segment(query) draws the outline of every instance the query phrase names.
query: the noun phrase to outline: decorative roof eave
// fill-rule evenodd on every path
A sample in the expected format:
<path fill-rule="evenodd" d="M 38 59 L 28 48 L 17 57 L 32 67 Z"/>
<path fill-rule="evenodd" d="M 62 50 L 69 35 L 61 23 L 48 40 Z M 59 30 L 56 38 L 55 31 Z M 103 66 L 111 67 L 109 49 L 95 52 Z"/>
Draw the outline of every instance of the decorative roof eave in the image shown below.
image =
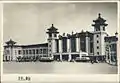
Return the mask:
<path fill-rule="evenodd" d="M 102 23 L 106 22 L 106 20 L 102 18 L 99 18 L 95 20 L 92 21 L 96 23 L 99 22 L 104 22 Z"/>
<path fill-rule="evenodd" d="M 49 32 L 45 32 L 48 33 L 60 33 L 56 31 L 47 31 Z"/>
<path fill-rule="evenodd" d="M 100 25 L 108 26 L 106 25 L 109 25 L 105 23 L 103 24 L 92 24 L 92 26 L 95 26 L 93 27 Z"/>
<path fill-rule="evenodd" d="M 58 29 L 54 27 L 50 27 L 50 28 L 46 30 L 56 30 L 57 32 Z"/>
<path fill-rule="evenodd" d="M 60 35 L 58 36 L 61 41 L 62 37 L 62 36 Z"/>
<path fill-rule="evenodd" d="M 116 31 L 115 35 L 118 35 L 118 32 Z"/>
<path fill-rule="evenodd" d="M 65 36 L 59 35 L 59 37 L 58 35 L 59 39 L 68 38 L 68 39 L 73 38 L 77 38 L 84 37 L 89 36 L 87 37 L 93 36 L 93 33 L 87 31 L 85 32 L 82 31 L 81 33 L 69 34 L 68 34 Z"/>
<path fill-rule="evenodd" d="M 52 26 L 46 30 L 53 31 L 57 31 L 58 29 L 54 27 L 53 23 Z"/>
<path fill-rule="evenodd" d="M 21 47 L 21 45 L 15 45 L 12 47 Z M 6 45 L 3 47 L 6 48 L 10 46 Z"/>
<path fill-rule="evenodd" d="M 4 43 L 8 44 L 12 44 L 13 45 L 17 43 L 11 39 L 8 41 Z"/>
<path fill-rule="evenodd" d="M 69 38 L 67 39 L 72 38 L 77 38 L 76 35 L 72 35 L 67 37 Z"/>
<path fill-rule="evenodd" d="M 43 43 L 41 44 L 37 44 L 25 45 L 21 45 L 22 48 L 35 47 L 47 47 L 48 45 L 48 43 Z"/>
<path fill-rule="evenodd" d="M 92 21 L 96 23 L 94 24 L 102 24 L 100 25 L 105 24 L 106 21 L 103 17 L 102 19 L 100 12 L 98 15 L 98 18 L 95 20 Z"/>
<path fill-rule="evenodd" d="M 82 37 L 91 36 L 94 34 L 92 33 L 87 31 L 85 32 L 78 33 L 78 37 Z"/>
<path fill-rule="evenodd" d="M 118 41 L 118 38 L 115 36 L 108 36 L 110 37 L 106 37 L 104 38 L 105 42 L 107 42 Z"/>

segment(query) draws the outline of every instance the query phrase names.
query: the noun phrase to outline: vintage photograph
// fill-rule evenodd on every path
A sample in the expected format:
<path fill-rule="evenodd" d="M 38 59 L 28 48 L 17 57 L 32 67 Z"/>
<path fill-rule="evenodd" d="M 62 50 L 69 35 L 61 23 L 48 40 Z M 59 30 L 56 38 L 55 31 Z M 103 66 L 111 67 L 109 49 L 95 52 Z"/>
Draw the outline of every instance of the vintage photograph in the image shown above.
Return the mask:
<path fill-rule="evenodd" d="M 118 45 L 118 28 L 117 24 L 118 22 L 117 18 L 118 10 L 118 2 L 85 2 L 59 3 L 54 3 L 4 3 L 3 10 L 3 40 L 4 44 L 3 49 L 4 47 L 3 62 L 3 74 L 12 74 L 16 73 L 21 74 L 117 74 L 118 72 L 117 43 Z"/>

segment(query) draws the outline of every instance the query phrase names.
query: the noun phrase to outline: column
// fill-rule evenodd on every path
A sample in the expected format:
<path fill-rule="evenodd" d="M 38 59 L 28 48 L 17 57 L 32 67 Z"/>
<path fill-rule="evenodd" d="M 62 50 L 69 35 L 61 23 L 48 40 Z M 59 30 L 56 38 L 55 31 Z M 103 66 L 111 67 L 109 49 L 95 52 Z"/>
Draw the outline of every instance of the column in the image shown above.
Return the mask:
<path fill-rule="evenodd" d="M 60 53 L 60 61 L 62 61 L 62 53 Z"/>
<path fill-rule="evenodd" d="M 81 51 L 81 47 L 80 44 L 81 46 L 81 41 L 79 37 L 79 52 Z"/>
<path fill-rule="evenodd" d="M 93 42 L 94 40 L 93 44 L 94 50 L 93 51 L 94 55 L 97 55 L 97 50 L 96 47 L 97 47 L 96 43 L 97 45 L 96 40 L 97 39 L 96 36 L 98 35 L 94 35 Z"/>
<path fill-rule="evenodd" d="M 59 39 L 59 53 L 62 53 L 62 40 Z"/>
<path fill-rule="evenodd" d="M 81 54 L 80 51 L 81 53 L 81 48 L 80 44 L 81 44 L 80 40 L 80 36 L 78 39 L 79 51 L 79 56 L 81 59 Z"/>
<path fill-rule="evenodd" d="M 51 41 L 52 42 L 53 41 L 49 40 L 48 41 L 48 56 L 51 57 L 52 45 Z M 40 52 L 42 52 L 39 48 L 40 57 L 42 53 Z"/>
<path fill-rule="evenodd" d="M 67 42 L 69 48 L 68 49 L 69 60 L 68 60 L 69 62 L 72 58 L 71 57 L 71 39 L 68 39 Z"/>
<path fill-rule="evenodd" d="M 79 38 L 76 38 L 76 52 L 79 52 Z"/>
<path fill-rule="evenodd" d="M 62 40 L 59 39 L 59 51 L 60 57 L 60 61 L 62 61 Z"/>
<path fill-rule="evenodd" d="M 36 52 L 36 48 L 35 51 L 35 56 L 37 56 Z"/>
<path fill-rule="evenodd" d="M 12 61 L 13 59 L 13 47 L 12 46 L 10 47 L 11 51 L 11 55 L 9 56 L 9 60 Z"/>
<path fill-rule="evenodd" d="M 69 60 L 68 61 L 72 60 L 71 59 L 71 52 L 69 52 Z"/>
<path fill-rule="evenodd" d="M 109 63 L 111 64 L 111 50 L 109 46 Z M 110 46 L 110 45 L 109 45 Z"/>
<path fill-rule="evenodd" d="M 87 35 L 86 37 L 86 52 L 89 53 L 88 48 L 89 50 L 88 44 L 88 40 L 89 42 L 88 37 Z"/>
<path fill-rule="evenodd" d="M 52 41 L 52 53 L 55 53 L 56 51 L 56 43 L 54 38 Z"/>
<path fill-rule="evenodd" d="M 43 58 L 43 48 L 41 48 L 41 53 Z"/>
<path fill-rule="evenodd" d="M 93 49 L 91 48 L 90 47 L 90 38 L 88 38 L 88 53 L 90 53 L 90 49 Z"/>
<path fill-rule="evenodd" d="M 70 52 L 70 39 L 67 39 L 67 52 Z"/>

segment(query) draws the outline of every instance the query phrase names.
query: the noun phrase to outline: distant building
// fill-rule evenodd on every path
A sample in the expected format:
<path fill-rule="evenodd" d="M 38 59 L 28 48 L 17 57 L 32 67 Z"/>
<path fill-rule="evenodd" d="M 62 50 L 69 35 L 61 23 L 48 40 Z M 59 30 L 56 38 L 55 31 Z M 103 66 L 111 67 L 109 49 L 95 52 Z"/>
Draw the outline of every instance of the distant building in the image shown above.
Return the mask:
<path fill-rule="evenodd" d="M 111 36 L 105 37 L 105 47 L 106 51 L 105 52 L 106 56 L 106 60 L 107 62 L 112 64 L 116 64 L 117 60 L 117 55 L 116 57 L 117 53 L 117 45 L 118 41 L 117 43 L 118 39 L 117 37 L 118 33 L 115 33 L 115 36 Z"/>
<path fill-rule="evenodd" d="M 48 28 L 46 33 L 48 34 L 47 43 L 43 44 L 29 45 L 15 45 L 16 42 L 15 42 L 11 40 L 5 43 L 8 45 L 4 46 L 4 60 L 16 60 L 16 57 L 19 56 L 34 56 L 49 57 L 54 58 L 52 59 L 57 60 L 68 61 L 76 59 L 76 57 L 89 56 L 98 56 L 104 58 L 112 55 L 107 54 L 110 53 L 112 50 L 107 51 L 106 48 L 107 45 L 109 40 L 111 40 L 111 37 L 109 37 L 106 31 L 106 27 L 108 24 L 104 23 L 107 21 L 101 17 L 101 14 L 99 14 L 98 18 L 95 20 L 92 21 L 95 23 L 91 25 L 94 27 L 94 31 L 92 32 L 88 31 L 84 32 L 83 29 L 81 32 L 77 33 L 72 32 L 71 34 L 67 34 L 63 33 L 63 35 L 58 35 L 59 33 L 57 27 L 56 29 L 52 23 L 52 26 L 49 28 Z M 118 42 L 116 41 L 118 40 L 109 42 L 110 46 L 112 43 L 113 42 Z M 113 55 L 117 57 L 117 53 Z M 113 50 L 116 51 L 117 49 Z M 115 38 L 117 38 L 116 35 Z"/>
<path fill-rule="evenodd" d="M 44 57 L 48 56 L 48 44 L 47 43 L 41 44 L 26 45 L 15 45 L 16 42 L 15 42 L 10 39 L 8 42 L 5 43 L 8 45 L 4 46 L 4 53 L 3 60 L 6 61 L 15 61 L 16 60 L 18 56 L 40 56 Z"/>

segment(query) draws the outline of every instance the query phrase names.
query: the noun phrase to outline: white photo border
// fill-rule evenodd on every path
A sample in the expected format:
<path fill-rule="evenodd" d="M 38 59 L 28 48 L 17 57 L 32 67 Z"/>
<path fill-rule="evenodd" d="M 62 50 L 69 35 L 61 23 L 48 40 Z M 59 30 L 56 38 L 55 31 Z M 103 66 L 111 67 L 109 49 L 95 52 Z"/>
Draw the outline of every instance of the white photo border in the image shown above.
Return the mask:
<path fill-rule="evenodd" d="M 3 7 L 4 3 L 74 3 L 72 2 L 76 3 L 80 3 L 85 2 L 83 3 L 87 2 L 85 3 L 91 2 L 89 3 L 94 2 L 102 2 L 104 3 L 109 2 L 113 3 L 111 2 L 116 2 L 118 7 L 117 8 L 118 13 L 117 14 L 117 18 L 118 16 L 117 20 L 118 24 L 117 22 L 117 27 L 118 33 L 120 33 L 120 32 L 119 31 L 119 25 L 120 15 L 119 17 L 120 11 L 120 2 L 118 1 L 111 1 L 107 0 L 109 1 L 0 1 L 0 11 L 2 12 L 1 15 L 1 22 L 0 20 L 1 24 L 0 22 L 1 26 L 0 30 L 1 32 L 0 31 L 1 35 L 1 41 L 0 39 L 1 47 L 1 53 L 0 51 L 1 55 L 1 81 L 4 82 L 9 82 L 7 83 L 13 82 L 11 83 L 16 82 L 21 82 L 18 79 L 19 76 L 27 76 L 31 77 L 31 81 L 29 81 L 34 83 L 37 82 L 44 82 L 51 83 L 55 82 L 55 83 L 59 82 L 57 83 L 62 82 L 75 82 L 73 83 L 78 82 L 76 83 L 81 82 L 106 82 L 110 83 L 111 82 L 119 82 L 120 68 L 119 69 L 120 63 L 120 53 L 119 51 L 120 43 L 118 40 L 118 47 L 117 45 L 118 50 L 117 48 L 118 56 L 117 55 L 118 59 L 118 74 L 87 74 L 89 75 L 83 74 L 79 75 L 67 74 L 68 75 L 60 74 L 3 74 L 3 55 L 2 57 L 3 53 Z M 28 81 L 24 81 L 22 82 L 26 82 Z M 120 34 L 119 35 L 120 38 Z"/>

